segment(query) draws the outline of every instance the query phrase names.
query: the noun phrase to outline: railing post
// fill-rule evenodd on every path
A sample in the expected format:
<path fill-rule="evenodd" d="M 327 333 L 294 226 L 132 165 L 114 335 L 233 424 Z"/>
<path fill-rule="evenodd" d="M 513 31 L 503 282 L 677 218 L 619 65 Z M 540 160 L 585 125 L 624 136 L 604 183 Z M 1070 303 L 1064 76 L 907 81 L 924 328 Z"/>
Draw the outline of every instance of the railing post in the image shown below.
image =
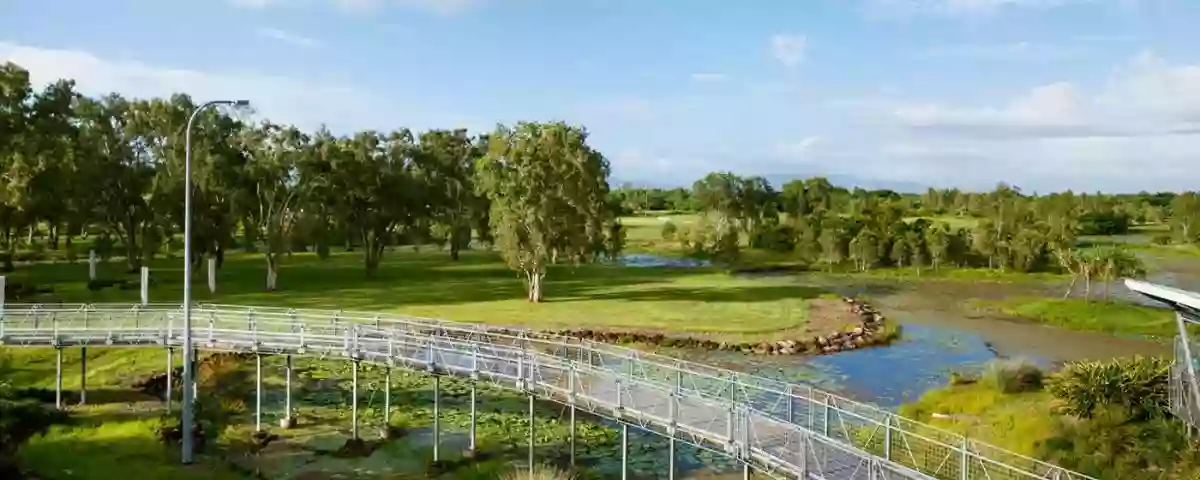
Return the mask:
<path fill-rule="evenodd" d="M 830 398 L 827 393 L 824 398 L 823 405 L 823 425 L 822 427 L 824 436 L 828 437 L 830 429 Z"/>
<path fill-rule="evenodd" d="M 969 445 L 967 437 L 964 436 L 962 440 L 961 451 L 960 474 L 960 480 L 969 480 L 970 476 L 969 465 Z"/>
<path fill-rule="evenodd" d="M 797 428 L 798 438 L 798 445 L 800 449 L 797 461 L 799 471 L 797 473 L 797 478 L 801 480 L 808 478 L 807 463 L 808 444 L 811 440 L 807 431 Z"/>
<path fill-rule="evenodd" d="M 256 351 L 259 344 L 257 326 L 254 315 L 253 308 L 247 312 L 247 322 L 252 334 L 252 344 Z"/>
<path fill-rule="evenodd" d="M 669 398 L 669 415 L 668 436 L 669 447 L 668 452 L 669 459 L 668 466 L 668 480 L 674 480 L 676 471 L 675 460 L 675 453 L 677 429 L 678 411 L 678 386 L 677 391 L 672 393 Z"/>
<path fill-rule="evenodd" d="M 891 424 L 892 422 L 890 414 L 884 417 L 885 422 L 884 439 L 884 459 L 891 461 L 891 443 L 892 429 Z"/>
<path fill-rule="evenodd" d="M 385 367 L 384 398 L 384 417 L 385 431 L 390 428 L 390 404 L 391 382 L 391 375 L 390 364 Z"/>
<path fill-rule="evenodd" d="M 795 424 L 794 404 L 795 404 L 794 386 L 789 386 L 787 396 L 787 405 L 786 412 L 788 423 Z"/>

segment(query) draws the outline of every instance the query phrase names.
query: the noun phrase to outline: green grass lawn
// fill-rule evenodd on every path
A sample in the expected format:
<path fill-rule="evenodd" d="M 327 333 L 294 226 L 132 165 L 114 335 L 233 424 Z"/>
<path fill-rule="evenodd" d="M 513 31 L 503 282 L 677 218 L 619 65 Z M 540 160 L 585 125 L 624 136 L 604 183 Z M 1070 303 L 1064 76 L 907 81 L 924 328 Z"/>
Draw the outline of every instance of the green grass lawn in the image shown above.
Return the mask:
<path fill-rule="evenodd" d="M 1098 300 L 1086 301 L 1082 299 L 1040 298 L 1015 298 L 997 301 L 973 301 L 977 308 L 994 311 L 1019 318 L 1075 330 L 1167 337 L 1177 333 L 1173 315 L 1170 310 L 1140 306 L 1128 303 Z"/>
<path fill-rule="evenodd" d="M 444 252 L 426 249 L 415 254 L 410 247 L 386 253 L 377 278 L 366 279 L 360 253 L 338 253 L 324 261 L 311 254 L 297 254 L 285 260 L 277 292 L 264 291 L 265 262 L 260 255 L 238 254 L 229 256 L 218 274 L 218 293 L 209 294 L 204 271 L 196 272 L 193 287 L 195 301 L 295 307 L 389 312 L 462 321 L 550 328 L 587 327 L 654 330 L 714 334 L 738 334 L 775 331 L 805 326 L 810 300 L 823 292 L 780 280 L 749 279 L 732 276 L 717 268 L 631 268 L 609 265 L 553 266 L 545 280 L 546 301 L 536 305 L 525 300 L 522 281 L 491 252 L 466 252 L 456 263 Z M 60 263 L 21 267 L 9 276 L 8 282 L 31 282 L 56 288 L 52 299 L 67 302 L 136 302 L 139 291 L 110 288 L 97 292 L 87 290 L 87 263 L 70 264 Z M 151 267 L 156 284 L 150 291 L 150 302 L 178 302 L 182 295 L 182 275 L 179 260 L 157 260 Z M 124 273 L 124 264 L 110 263 L 99 266 L 100 278 L 137 278 Z"/>

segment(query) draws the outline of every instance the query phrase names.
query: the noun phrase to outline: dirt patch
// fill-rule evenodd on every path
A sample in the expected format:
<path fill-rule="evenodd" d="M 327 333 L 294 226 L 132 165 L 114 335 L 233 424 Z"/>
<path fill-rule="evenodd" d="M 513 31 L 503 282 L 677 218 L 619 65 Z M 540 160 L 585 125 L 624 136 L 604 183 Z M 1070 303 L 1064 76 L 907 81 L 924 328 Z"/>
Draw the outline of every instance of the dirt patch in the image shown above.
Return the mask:
<path fill-rule="evenodd" d="M 809 302 L 808 322 L 801 333 L 808 336 L 826 334 L 833 332 L 844 332 L 862 324 L 862 320 L 860 316 L 847 307 L 847 303 L 840 299 L 818 298 Z"/>

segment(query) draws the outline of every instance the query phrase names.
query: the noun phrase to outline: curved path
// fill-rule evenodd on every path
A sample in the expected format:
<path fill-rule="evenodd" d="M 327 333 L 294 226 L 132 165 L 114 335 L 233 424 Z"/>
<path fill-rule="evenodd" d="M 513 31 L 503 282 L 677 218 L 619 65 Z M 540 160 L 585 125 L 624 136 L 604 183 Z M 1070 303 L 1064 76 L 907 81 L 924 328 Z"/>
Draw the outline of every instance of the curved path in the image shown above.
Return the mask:
<path fill-rule="evenodd" d="M 332 356 L 476 378 L 579 409 L 673 439 L 725 452 L 755 471 L 779 478 L 890 480 L 895 479 L 1085 479 L 1089 477 L 901 417 L 881 409 L 814 389 L 634 350 L 570 338 L 436 320 L 357 312 L 304 310 L 226 305 L 199 305 L 193 308 L 193 342 L 200 349 L 279 354 Z M 20 346 L 89 346 L 170 347 L 182 344 L 182 313 L 179 305 L 5 305 L 0 316 L 0 344 Z"/>

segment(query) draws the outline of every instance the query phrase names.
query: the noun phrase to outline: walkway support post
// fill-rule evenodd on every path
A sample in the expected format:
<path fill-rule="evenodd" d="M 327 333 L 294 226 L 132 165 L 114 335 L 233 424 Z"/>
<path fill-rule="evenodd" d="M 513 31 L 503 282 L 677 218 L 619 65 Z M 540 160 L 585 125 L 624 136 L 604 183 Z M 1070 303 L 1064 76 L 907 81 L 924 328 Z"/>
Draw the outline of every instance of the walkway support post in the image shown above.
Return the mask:
<path fill-rule="evenodd" d="M 568 430 L 569 440 L 569 459 L 570 465 L 573 469 L 575 465 L 576 435 L 575 430 L 576 404 L 576 372 L 575 367 L 573 364 L 569 371 L 569 397 L 568 401 L 569 413 L 569 426 Z"/>
<path fill-rule="evenodd" d="M 476 440 L 477 404 L 476 406 L 476 399 L 477 391 L 476 381 L 472 378 L 470 385 L 470 419 L 468 443 L 468 450 L 473 453 L 474 453 L 477 447 Z"/>
<path fill-rule="evenodd" d="M 528 397 L 528 416 L 529 420 L 528 435 L 528 464 L 529 470 L 532 474 L 534 467 L 534 449 L 535 437 L 534 414 L 534 396 L 531 392 Z"/>
<path fill-rule="evenodd" d="M 385 433 L 390 427 L 390 404 L 391 382 L 391 373 L 390 366 L 385 366 L 384 404 L 384 423 Z"/>
<path fill-rule="evenodd" d="M 81 346 L 81 365 L 80 388 L 80 396 L 79 405 L 86 405 L 87 387 L 87 346 Z"/>
<path fill-rule="evenodd" d="M 167 358 L 166 381 L 164 395 L 164 399 L 168 413 L 172 411 L 172 404 L 171 400 L 172 394 L 173 358 L 173 349 L 169 346 L 167 349 Z"/>
<path fill-rule="evenodd" d="M 261 429 L 262 398 L 263 394 L 262 389 L 262 358 L 261 354 L 255 353 L 256 367 L 256 395 L 255 418 L 255 431 L 260 433 Z"/>
<path fill-rule="evenodd" d="M 433 404 L 433 460 L 436 462 L 440 460 L 440 376 L 435 371 L 434 375 Z"/>
<path fill-rule="evenodd" d="M 355 359 L 352 363 L 352 431 L 351 429 L 352 439 L 357 440 L 359 439 L 358 425 L 358 380 L 359 360 Z"/>
<path fill-rule="evenodd" d="M 621 426 L 622 431 L 621 436 L 621 476 L 622 480 L 628 480 L 628 424 L 622 421 Z"/>
<path fill-rule="evenodd" d="M 281 429 L 289 429 L 295 427 L 295 419 L 293 415 L 292 402 L 292 389 L 293 361 L 291 355 L 285 355 L 285 416 L 280 422 Z"/>
<path fill-rule="evenodd" d="M 56 409 L 63 410 L 62 387 L 62 361 L 63 353 L 61 347 L 56 347 Z"/>

